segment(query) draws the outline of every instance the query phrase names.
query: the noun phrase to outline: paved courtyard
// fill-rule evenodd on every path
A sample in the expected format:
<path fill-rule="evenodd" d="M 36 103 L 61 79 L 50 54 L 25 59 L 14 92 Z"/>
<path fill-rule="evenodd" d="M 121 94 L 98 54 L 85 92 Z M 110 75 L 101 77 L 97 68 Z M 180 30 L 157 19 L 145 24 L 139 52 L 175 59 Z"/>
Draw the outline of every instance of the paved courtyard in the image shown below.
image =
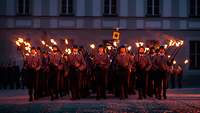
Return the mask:
<path fill-rule="evenodd" d="M 25 90 L 0 90 L 0 113 L 76 113 L 91 113 L 96 112 L 100 113 L 102 112 L 111 113 L 122 112 L 127 113 L 125 112 L 144 113 L 200 113 L 200 88 L 187 88 L 183 89 L 173 89 L 168 90 L 168 99 L 166 100 L 157 100 L 153 98 L 149 98 L 145 100 L 137 100 L 137 96 L 135 95 L 129 97 L 129 99 L 125 100 L 120 100 L 110 95 L 109 96 L 107 100 L 104 100 L 96 101 L 94 97 L 83 99 L 77 101 L 73 101 L 69 100 L 69 96 L 55 101 L 51 101 L 50 102 L 48 98 L 43 98 L 37 101 L 31 102 L 33 103 L 28 102 L 28 98 L 27 91 Z"/>

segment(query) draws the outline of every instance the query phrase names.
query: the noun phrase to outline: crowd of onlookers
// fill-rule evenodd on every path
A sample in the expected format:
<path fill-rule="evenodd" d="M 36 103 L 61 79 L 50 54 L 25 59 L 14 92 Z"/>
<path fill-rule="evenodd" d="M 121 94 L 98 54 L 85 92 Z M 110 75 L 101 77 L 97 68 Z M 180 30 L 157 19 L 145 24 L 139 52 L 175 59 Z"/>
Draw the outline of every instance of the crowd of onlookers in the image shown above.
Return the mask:
<path fill-rule="evenodd" d="M 25 83 L 23 71 L 22 69 L 21 71 L 19 65 L 16 64 L 16 62 L 11 63 L 13 64 L 9 63 L 7 65 L 1 64 L 0 67 L 0 89 L 17 89 L 24 88 L 25 86 L 25 85 L 24 81 Z"/>

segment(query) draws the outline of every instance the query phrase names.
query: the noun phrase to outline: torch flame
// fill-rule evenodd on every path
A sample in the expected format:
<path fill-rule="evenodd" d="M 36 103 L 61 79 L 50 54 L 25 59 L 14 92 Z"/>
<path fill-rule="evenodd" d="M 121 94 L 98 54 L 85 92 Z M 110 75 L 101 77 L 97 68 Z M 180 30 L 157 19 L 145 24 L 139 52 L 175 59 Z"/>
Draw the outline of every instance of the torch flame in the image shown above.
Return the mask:
<path fill-rule="evenodd" d="M 108 50 L 111 50 L 112 48 L 112 46 L 107 46 Z"/>
<path fill-rule="evenodd" d="M 150 50 L 149 48 L 145 48 L 145 53 Z"/>
<path fill-rule="evenodd" d="M 176 64 L 176 60 L 174 60 L 173 62 L 174 66 Z"/>
<path fill-rule="evenodd" d="M 50 45 L 49 48 L 49 49 L 53 51 L 53 49 Z"/>
<path fill-rule="evenodd" d="M 25 42 L 24 41 L 23 38 L 18 38 L 18 42 L 21 43 Z"/>
<path fill-rule="evenodd" d="M 184 64 L 188 64 L 189 62 L 189 60 L 187 58 L 184 62 Z"/>
<path fill-rule="evenodd" d="M 65 39 L 65 44 L 68 45 L 68 39 Z"/>
<path fill-rule="evenodd" d="M 95 48 L 95 44 L 90 44 L 90 48 L 94 49 Z"/>
<path fill-rule="evenodd" d="M 129 52 L 132 48 L 131 46 L 128 46 L 127 50 L 128 49 Z"/>
<path fill-rule="evenodd" d="M 16 45 L 19 46 L 21 46 L 21 44 L 17 41 L 16 40 Z"/>
<path fill-rule="evenodd" d="M 46 44 L 44 40 L 41 41 L 42 45 L 45 45 Z"/>
<path fill-rule="evenodd" d="M 135 45 L 136 43 L 136 47 L 140 47 L 144 45 L 144 43 L 142 42 L 136 42 Z"/>
<path fill-rule="evenodd" d="M 70 48 L 66 48 L 65 51 L 67 54 L 71 54 L 71 49 Z"/>
<path fill-rule="evenodd" d="M 50 39 L 51 43 L 55 45 L 57 45 L 57 43 L 54 39 Z"/>
<path fill-rule="evenodd" d="M 113 44 L 116 48 L 117 46 L 117 42 L 115 41 L 114 40 Z"/>

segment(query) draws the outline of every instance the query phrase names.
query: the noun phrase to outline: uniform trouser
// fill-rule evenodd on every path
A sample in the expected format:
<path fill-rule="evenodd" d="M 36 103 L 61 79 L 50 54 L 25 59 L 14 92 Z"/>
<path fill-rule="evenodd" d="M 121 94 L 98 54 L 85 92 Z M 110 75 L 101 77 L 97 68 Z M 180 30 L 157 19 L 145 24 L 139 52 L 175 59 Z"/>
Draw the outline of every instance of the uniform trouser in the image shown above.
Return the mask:
<path fill-rule="evenodd" d="M 148 76 L 148 96 L 153 96 L 155 88 L 155 76 L 156 72 L 152 70 L 153 71 L 149 71 Z"/>
<path fill-rule="evenodd" d="M 42 96 L 48 96 L 49 93 L 48 82 L 49 77 L 48 79 L 49 76 L 49 73 L 47 71 L 43 71 L 41 74 L 40 87 L 41 87 L 40 91 L 42 92 Z"/>
<path fill-rule="evenodd" d="M 87 75 L 87 71 L 85 70 L 81 72 L 80 81 L 80 93 L 81 97 L 87 97 L 89 94 L 89 76 Z"/>
<path fill-rule="evenodd" d="M 119 66 L 118 73 L 119 81 L 120 85 L 119 86 L 120 96 L 119 94 L 120 98 L 128 98 L 128 79 L 129 69 L 128 68 L 120 67 Z"/>
<path fill-rule="evenodd" d="M 166 97 L 167 84 L 168 86 L 167 81 L 168 81 L 167 78 L 167 73 L 162 71 L 160 71 L 159 74 L 158 87 L 158 97 L 161 97 L 161 93 L 164 98 Z"/>
<path fill-rule="evenodd" d="M 175 80 L 175 76 L 176 78 L 175 74 L 170 74 L 170 79 L 171 87 L 172 89 L 176 87 Z"/>
<path fill-rule="evenodd" d="M 80 86 L 79 88 L 80 84 L 78 83 L 80 83 L 79 79 L 80 81 L 80 77 L 81 71 L 80 73 L 79 69 L 77 69 L 73 67 L 71 68 L 70 69 L 69 73 L 70 81 L 70 88 L 72 96 L 72 99 L 79 99 L 80 97 Z"/>
<path fill-rule="evenodd" d="M 56 95 L 56 97 L 58 97 L 57 92 L 58 92 L 57 85 L 57 84 L 58 70 L 56 66 L 51 66 L 50 69 L 49 83 L 49 87 L 51 99 L 54 99 L 54 95 Z"/>
<path fill-rule="evenodd" d="M 132 72 L 130 73 L 129 82 L 129 94 L 135 94 L 136 84 L 136 77 L 134 72 Z"/>
<path fill-rule="evenodd" d="M 147 79 L 147 73 L 143 71 L 138 72 L 136 73 L 137 75 L 137 86 L 139 97 L 140 98 L 146 98 L 146 93 L 147 89 L 146 91 Z"/>
<path fill-rule="evenodd" d="M 99 98 L 106 98 L 106 70 L 99 67 L 96 67 L 96 72 L 95 76 L 96 80 L 96 96 L 97 100 Z"/>
<path fill-rule="evenodd" d="M 36 87 L 35 82 L 36 84 L 35 80 L 36 82 L 36 71 L 33 69 L 28 69 L 27 72 L 27 76 L 26 74 L 27 78 L 26 76 L 27 81 L 26 79 L 27 83 L 28 93 L 30 98 L 33 99 L 33 96 L 36 96 L 36 90 L 35 92 Z"/>
<path fill-rule="evenodd" d="M 178 88 L 182 88 L 182 75 L 178 75 L 177 78 L 177 80 Z"/>
<path fill-rule="evenodd" d="M 56 89 L 57 93 L 56 91 L 57 94 L 56 95 L 60 94 L 61 97 L 64 96 L 64 71 L 63 70 L 59 70 L 57 76 L 57 81 L 56 79 L 57 86 L 56 84 L 57 87 Z"/>
<path fill-rule="evenodd" d="M 64 77 L 64 94 L 69 95 L 69 77 Z"/>

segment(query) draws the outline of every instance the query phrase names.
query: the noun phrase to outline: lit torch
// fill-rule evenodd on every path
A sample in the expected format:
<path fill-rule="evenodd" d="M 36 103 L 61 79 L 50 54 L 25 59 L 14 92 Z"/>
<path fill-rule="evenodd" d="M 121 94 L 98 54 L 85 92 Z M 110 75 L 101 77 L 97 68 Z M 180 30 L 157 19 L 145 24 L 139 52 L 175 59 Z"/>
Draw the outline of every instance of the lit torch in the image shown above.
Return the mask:
<path fill-rule="evenodd" d="M 112 46 L 107 46 L 108 50 L 111 50 L 112 48 Z"/>
<path fill-rule="evenodd" d="M 150 49 L 149 48 L 145 48 L 145 53 L 149 51 Z"/>
<path fill-rule="evenodd" d="M 65 51 L 67 54 L 71 54 L 71 49 L 70 48 L 66 48 Z"/>
<path fill-rule="evenodd" d="M 176 64 L 176 60 L 173 60 L 173 64 L 175 65 Z"/>
<path fill-rule="evenodd" d="M 90 44 L 90 48 L 95 49 L 96 45 L 95 47 L 95 44 Z"/>
<path fill-rule="evenodd" d="M 55 45 L 57 45 L 57 43 L 54 39 L 50 39 L 50 42 Z"/>
<path fill-rule="evenodd" d="M 42 45 L 46 45 L 45 41 L 43 40 L 41 41 Z"/>
<path fill-rule="evenodd" d="M 16 41 L 16 45 L 19 46 L 21 46 L 20 42 Z"/>
<path fill-rule="evenodd" d="M 24 41 L 24 39 L 22 38 L 18 38 L 18 42 L 21 43 L 25 42 Z"/>
<path fill-rule="evenodd" d="M 65 44 L 68 45 L 69 43 L 68 44 L 68 39 L 65 39 Z"/>
<path fill-rule="evenodd" d="M 189 60 L 187 58 L 184 62 L 184 64 L 188 64 L 189 62 Z"/>
<path fill-rule="evenodd" d="M 127 47 L 128 51 L 131 51 L 132 47 L 130 46 Z"/>
<path fill-rule="evenodd" d="M 117 42 L 115 41 L 114 40 L 113 44 L 116 48 L 117 46 Z"/>
<path fill-rule="evenodd" d="M 136 47 L 140 47 L 144 45 L 144 43 L 142 42 L 136 42 L 135 45 L 136 43 Z"/>

